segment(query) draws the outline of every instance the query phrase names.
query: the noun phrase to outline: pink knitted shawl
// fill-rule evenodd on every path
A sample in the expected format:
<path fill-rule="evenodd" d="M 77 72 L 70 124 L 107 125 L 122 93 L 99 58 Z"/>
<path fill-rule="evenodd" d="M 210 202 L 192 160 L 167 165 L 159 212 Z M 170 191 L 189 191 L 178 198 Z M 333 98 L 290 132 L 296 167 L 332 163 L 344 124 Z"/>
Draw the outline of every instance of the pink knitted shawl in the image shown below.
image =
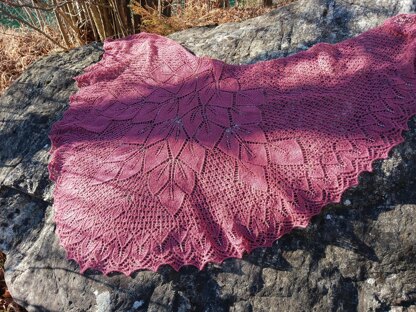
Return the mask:
<path fill-rule="evenodd" d="M 220 262 L 229 257 L 240 257 L 254 248 L 271 245 L 275 240 L 296 227 L 306 227 L 312 216 L 318 214 L 326 204 L 339 202 L 342 192 L 347 188 L 358 183 L 359 173 L 372 170 L 373 160 L 387 157 L 390 149 L 403 141 L 402 130 L 407 129 L 407 121 L 416 111 L 416 86 L 415 65 L 416 43 L 416 15 L 402 14 L 389 19 L 380 26 L 337 44 L 318 43 L 308 50 L 283 58 L 246 65 L 231 65 L 211 58 L 194 56 L 179 44 L 168 38 L 145 32 L 116 40 L 107 40 L 104 44 L 105 53 L 101 61 L 88 67 L 83 74 L 76 77 L 79 89 L 70 99 L 70 106 L 61 120 L 54 124 L 50 134 L 52 144 L 49 174 L 56 185 L 54 193 L 55 220 L 60 241 L 69 258 L 77 261 L 82 272 L 91 267 L 106 273 L 117 271 L 128 274 L 138 269 L 157 270 L 160 265 L 169 264 L 176 270 L 185 265 L 193 265 L 201 269 L 209 262 Z"/>

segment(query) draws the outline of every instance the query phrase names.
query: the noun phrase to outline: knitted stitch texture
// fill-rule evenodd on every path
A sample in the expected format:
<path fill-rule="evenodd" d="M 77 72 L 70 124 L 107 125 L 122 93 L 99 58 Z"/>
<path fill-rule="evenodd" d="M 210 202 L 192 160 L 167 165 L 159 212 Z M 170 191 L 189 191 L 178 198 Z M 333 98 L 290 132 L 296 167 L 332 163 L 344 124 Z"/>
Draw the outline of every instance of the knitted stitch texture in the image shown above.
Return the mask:
<path fill-rule="evenodd" d="M 202 268 L 209 262 L 222 262 L 225 258 L 239 257 L 257 247 L 270 246 L 275 240 L 296 227 L 306 227 L 311 219 L 328 203 L 339 202 L 343 190 L 358 183 L 358 175 L 364 171 L 371 171 L 373 160 L 387 157 L 389 150 L 404 140 L 400 132 L 407 129 L 407 121 L 416 111 L 416 87 L 415 64 L 416 42 L 416 15 L 402 14 L 386 20 L 382 25 L 338 44 L 318 43 L 308 50 L 283 58 L 246 65 L 231 65 L 212 58 L 195 56 L 173 40 L 153 34 L 142 33 L 116 40 L 105 40 L 103 60 L 86 68 L 84 73 L 75 78 L 80 90 L 70 97 L 70 106 L 61 120 L 53 125 L 50 135 L 52 143 L 49 176 L 56 184 L 54 192 L 55 221 L 61 245 L 66 249 L 68 258 L 76 260 L 82 272 L 91 268 L 107 273 L 117 271 L 129 274 L 138 269 L 157 270 L 160 265 L 169 264 L 176 270 L 187 264 Z"/>

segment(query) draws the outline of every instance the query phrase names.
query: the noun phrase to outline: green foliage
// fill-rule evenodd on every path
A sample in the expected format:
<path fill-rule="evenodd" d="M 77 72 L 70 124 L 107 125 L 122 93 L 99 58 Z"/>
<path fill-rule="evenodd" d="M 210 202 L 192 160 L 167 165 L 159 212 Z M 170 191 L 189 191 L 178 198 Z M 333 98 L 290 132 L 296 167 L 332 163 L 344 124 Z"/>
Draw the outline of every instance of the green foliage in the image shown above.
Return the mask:
<path fill-rule="evenodd" d="M 0 13 L 0 25 L 6 26 L 7 27 L 11 27 L 16 28 L 14 27 L 19 27 L 19 23 L 15 20 L 13 20 L 5 16 Z M 21 9 L 19 9 L 7 7 L 3 4 L 0 3 L 0 8 L 2 8 L 6 10 L 15 15 L 20 15 L 21 13 Z"/>

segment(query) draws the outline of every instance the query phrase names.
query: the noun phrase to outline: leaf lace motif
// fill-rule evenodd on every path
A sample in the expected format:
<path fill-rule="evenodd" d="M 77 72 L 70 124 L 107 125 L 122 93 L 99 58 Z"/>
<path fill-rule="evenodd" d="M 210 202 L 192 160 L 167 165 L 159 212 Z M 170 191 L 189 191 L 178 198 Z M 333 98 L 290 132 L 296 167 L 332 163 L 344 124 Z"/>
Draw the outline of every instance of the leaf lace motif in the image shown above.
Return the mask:
<path fill-rule="evenodd" d="M 104 43 L 104 58 L 76 78 L 80 90 L 71 97 L 71 104 L 61 120 L 54 124 L 50 134 L 52 141 L 50 175 L 56 183 L 54 194 L 55 219 L 60 240 L 68 255 L 79 263 L 82 271 L 92 267 L 104 272 L 119 271 L 129 274 L 135 270 L 145 268 L 156 270 L 161 264 L 170 264 L 175 270 L 189 263 L 201 269 L 207 262 L 220 262 L 229 257 L 239 257 L 257 247 L 269 246 L 278 238 L 296 227 L 304 227 L 326 204 L 339 201 L 344 190 L 357 183 L 360 172 L 372 170 L 372 161 L 387 157 L 389 150 L 403 140 L 401 133 L 407 126 L 408 119 L 416 113 L 416 99 L 414 15 L 399 15 L 379 27 L 335 45 L 319 44 L 306 51 L 285 58 L 246 65 L 231 65 L 204 57 L 196 57 L 168 38 L 144 33 Z"/>

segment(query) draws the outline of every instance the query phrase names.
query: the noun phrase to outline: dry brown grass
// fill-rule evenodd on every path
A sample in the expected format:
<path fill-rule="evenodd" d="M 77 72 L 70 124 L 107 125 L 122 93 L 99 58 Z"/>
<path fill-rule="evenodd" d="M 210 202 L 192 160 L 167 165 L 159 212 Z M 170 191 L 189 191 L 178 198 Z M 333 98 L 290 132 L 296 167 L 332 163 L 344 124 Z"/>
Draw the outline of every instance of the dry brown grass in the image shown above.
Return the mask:
<path fill-rule="evenodd" d="M 23 28 L 17 29 L 11 29 L 0 26 L 0 96 L 8 86 L 34 61 L 40 57 L 53 51 L 60 50 L 56 46 L 43 36 L 35 31 Z M 59 33 L 52 28 L 48 28 L 48 33 L 59 41 Z"/>
<path fill-rule="evenodd" d="M 185 29 L 198 26 L 216 25 L 231 22 L 240 22 L 244 20 L 262 15 L 276 8 L 295 2 L 297 0 L 279 0 L 276 5 L 270 7 L 265 7 L 256 5 L 252 5 L 228 8 L 226 9 L 220 8 L 208 9 L 207 1 L 197 0 L 186 0 L 186 6 L 171 17 L 167 17 L 160 15 L 157 9 L 149 7 L 143 7 L 136 0 L 132 6 L 133 13 L 140 15 L 142 20 L 140 27 L 141 31 L 156 33 L 166 35 Z"/>

